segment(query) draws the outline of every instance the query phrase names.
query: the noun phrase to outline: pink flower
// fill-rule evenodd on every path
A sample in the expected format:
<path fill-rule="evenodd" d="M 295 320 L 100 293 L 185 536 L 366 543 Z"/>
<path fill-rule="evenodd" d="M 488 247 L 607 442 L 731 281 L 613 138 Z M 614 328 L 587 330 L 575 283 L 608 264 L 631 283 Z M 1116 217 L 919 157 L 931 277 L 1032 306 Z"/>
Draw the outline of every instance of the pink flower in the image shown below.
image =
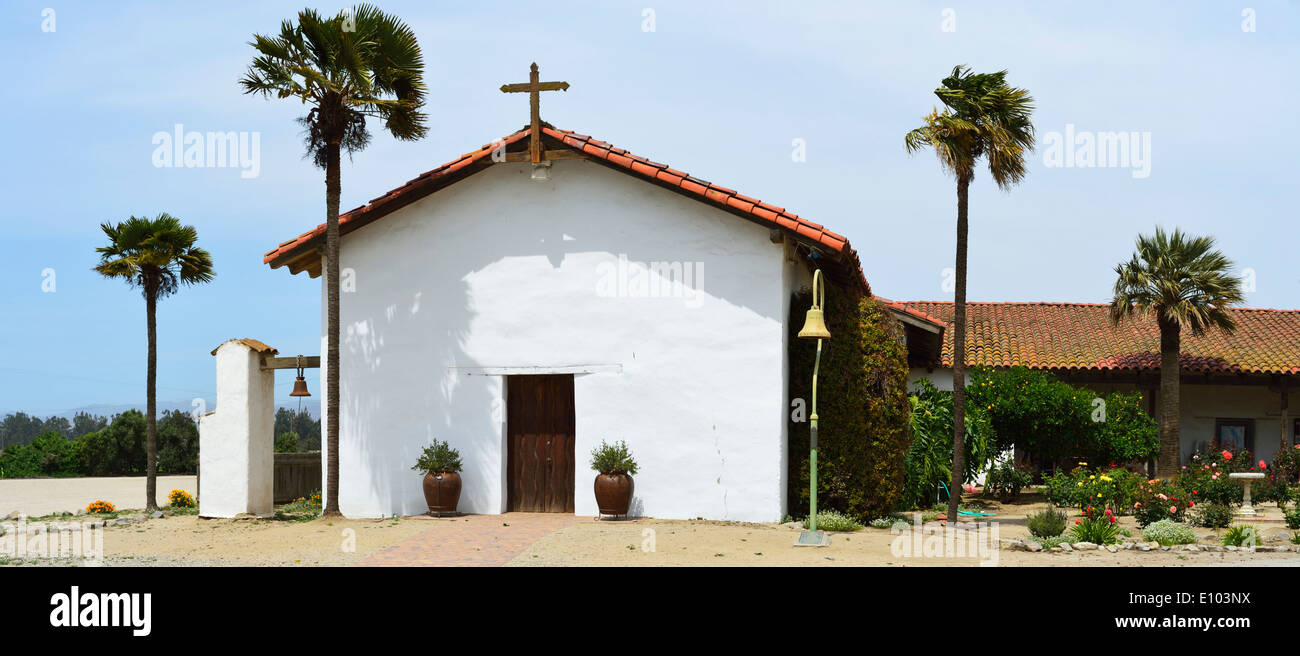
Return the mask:
<path fill-rule="evenodd" d="M 1136 508 L 1140 507 L 1141 506 L 1141 502 L 1135 502 L 1133 507 Z"/>
<path fill-rule="evenodd" d="M 1177 512 L 1177 507 L 1175 506 L 1170 506 L 1169 511 L 1172 515 L 1173 514 Z"/>

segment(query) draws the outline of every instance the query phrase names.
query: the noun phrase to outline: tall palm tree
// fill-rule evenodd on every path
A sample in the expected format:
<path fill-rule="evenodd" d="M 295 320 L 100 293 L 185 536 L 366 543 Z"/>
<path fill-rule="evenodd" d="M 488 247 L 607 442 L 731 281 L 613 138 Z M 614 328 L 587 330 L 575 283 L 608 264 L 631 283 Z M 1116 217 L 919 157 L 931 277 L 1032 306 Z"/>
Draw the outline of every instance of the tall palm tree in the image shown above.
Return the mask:
<path fill-rule="evenodd" d="M 957 66 L 934 92 L 945 107 L 942 112 L 936 108 L 923 119 L 924 125 L 905 134 L 905 146 L 909 155 L 925 148 L 932 148 L 946 171 L 954 175 L 957 185 L 957 222 L 954 307 L 953 352 L 954 429 L 952 480 L 948 511 L 948 520 L 955 523 L 960 500 L 964 456 L 966 305 L 968 214 L 968 190 L 980 157 L 986 158 L 989 173 L 999 188 L 1006 190 L 1021 181 L 1026 174 L 1025 154 L 1034 147 L 1035 134 L 1031 119 L 1034 100 L 1026 90 L 1009 86 L 1006 81 L 1007 71 L 983 74 L 974 74 L 966 66 Z"/>
<path fill-rule="evenodd" d="M 309 8 L 298 13 L 297 22 L 283 21 L 278 36 L 255 35 L 251 44 L 258 52 L 240 83 L 247 94 L 296 99 L 312 108 L 299 122 L 306 127 L 306 151 L 318 167 L 325 169 L 327 222 L 325 264 L 327 295 L 326 424 L 327 464 L 325 516 L 338 516 L 339 464 L 339 221 L 341 151 L 358 152 L 370 142 L 366 117 L 381 119 L 385 129 L 397 139 L 414 140 L 426 135 L 425 114 L 420 112 L 425 96 L 422 53 L 412 30 L 400 20 L 366 3 L 325 19 Z"/>
<path fill-rule="evenodd" d="M 133 217 L 116 224 L 105 223 L 100 226 L 110 243 L 96 249 L 100 256 L 100 263 L 93 269 L 106 277 L 124 279 L 130 286 L 141 290 L 146 303 L 148 348 L 146 393 L 147 397 L 146 425 L 147 447 L 146 478 L 146 510 L 157 510 L 156 495 L 157 458 L 156 401 L 157 348 L 156 311 L 158 300 L 177 292 L 181 286 L 210 282 L 215 276 L 212 259 L 207 251 L 196 246 L 197 233 L 194 227 L 184 225 L 175 217 L 162 213 L 153 219 Z"/>
<path fill-rule="evenodd" d="M 1233 263 L 1215 248 L 1215 240 L 1210 236 L 1192 237 L 1176 229 L 1171 234 L 1157 227 L 1153 236 L 1139 235 L 1131 261 L 1115 266 L 1117 278 L 1110 308 L 1110 319 L 1115 323 L 1134 315 L 1154 318 L 1159 328 L 1161 357 L 1159 426 L 1160 444 L 1156 475 L 1164 479 L 1179 473 L 1181 460 L 1180 421 L 1180 350 L 1181 332 L 1185 328 L 1193 335 L 1200 336 L 1213 329 L 1220 329 L 1230 333 L 1235 330 L 1235 323 L 1226 308 L 1243 301 L 1240 279 L 1232 275 Z"/>

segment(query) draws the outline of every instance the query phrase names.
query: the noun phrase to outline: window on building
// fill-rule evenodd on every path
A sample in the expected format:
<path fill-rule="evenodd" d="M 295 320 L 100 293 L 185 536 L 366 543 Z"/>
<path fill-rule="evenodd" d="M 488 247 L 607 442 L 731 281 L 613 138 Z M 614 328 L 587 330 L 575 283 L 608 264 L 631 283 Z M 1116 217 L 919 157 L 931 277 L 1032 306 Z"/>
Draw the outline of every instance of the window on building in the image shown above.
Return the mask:
<path fill-rule="evenodd" d="M 1249 419 L 1216 419 L 1215 432 L 1215 449 L 1244 449 L 1254 452 L 1254 421 Z"/>

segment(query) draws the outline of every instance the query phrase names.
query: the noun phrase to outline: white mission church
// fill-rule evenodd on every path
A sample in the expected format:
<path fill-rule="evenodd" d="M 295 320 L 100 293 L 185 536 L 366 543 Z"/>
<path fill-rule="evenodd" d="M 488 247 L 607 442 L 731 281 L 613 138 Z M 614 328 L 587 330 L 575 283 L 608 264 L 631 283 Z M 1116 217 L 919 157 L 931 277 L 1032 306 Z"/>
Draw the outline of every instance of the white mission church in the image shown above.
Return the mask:
<path fill-rule="evenodd" d="M 464 455 L 462 513 L 497 513 L 522 509 L 597 515 L 587 454 L 602 440 L 625 440 L 640 464 L 632 513 L 657 517 L 779 522 L 787 511 L 788 322 L 792 292 L 811 283 L 812 260 L 838 284 L 865 290 L 858 259 L 845 238 L 784 210 L 583 135 L 539 122 L 424 174 L 341 217 L 341 300 L 340 507 L 345 516 L 364 517 L 419 514 L 427 510 L 418 474 L 410 470 L 422 448 L 435 438 L 446 440 Z M 324 224 L 266 253 L 266 264 L 316 278 L 321 274 Z"/>

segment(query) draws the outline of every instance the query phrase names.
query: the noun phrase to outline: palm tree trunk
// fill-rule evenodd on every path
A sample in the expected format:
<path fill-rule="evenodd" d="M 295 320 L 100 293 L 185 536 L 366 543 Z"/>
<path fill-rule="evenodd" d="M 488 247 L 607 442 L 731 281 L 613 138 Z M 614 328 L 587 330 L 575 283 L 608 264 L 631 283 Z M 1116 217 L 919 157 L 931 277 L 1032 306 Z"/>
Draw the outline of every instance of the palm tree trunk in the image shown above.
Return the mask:
<path fill-rule="evenodd" d="M 965 386 L 966 364 L 965 360 L 966 332 L 966 287 L 968 235 L 968 199 L 969 177 L 959 176 L 957 191 L 958 205 L 954 301 L 953 348 L 953 441 L 952 478 L 948 508 L 948 521 L 956 523 L 962 490 L 964 464 L 964 426 L 966 393 Z"/>
<path fill-rule="evenodd" d="M 156 331 L 156 306 L 158 290 L 155 284 L 146 283 L 145 293 L 146 299 L 148 352 L 147 357 L 146 410 L 146 512 L 157 510 L 156 496 L 157 458 L 156 411 L 157 338 Z"/>
<path fill-rule="evenodd" d="M 339 516 L 339 478 L 340 338 L 340 275 L 339 256 L 340 250 L 339 211 L 341 190 L 340 171 L 340 146 L 336 141 L 327 146 L 326 184 L 327 190 L 326 274 L 327 297 L 327 366 L 326 397 L 327 487 L 328 491 L 323 514 L 327 516 Z"/>
<path fill-rule="evenodd" d="M 1180 326 L 1174 322 L 1160 320 L 1161 346 L 1159 433 L 1160 437 L 1160 452 L 1157 460 L 1156 477 L 1164 479 L 1172 478 L 1179 473 L 1181 458 L 1180 415 L 1180 369 L 1179 365 L 1180 343 Z"/>

